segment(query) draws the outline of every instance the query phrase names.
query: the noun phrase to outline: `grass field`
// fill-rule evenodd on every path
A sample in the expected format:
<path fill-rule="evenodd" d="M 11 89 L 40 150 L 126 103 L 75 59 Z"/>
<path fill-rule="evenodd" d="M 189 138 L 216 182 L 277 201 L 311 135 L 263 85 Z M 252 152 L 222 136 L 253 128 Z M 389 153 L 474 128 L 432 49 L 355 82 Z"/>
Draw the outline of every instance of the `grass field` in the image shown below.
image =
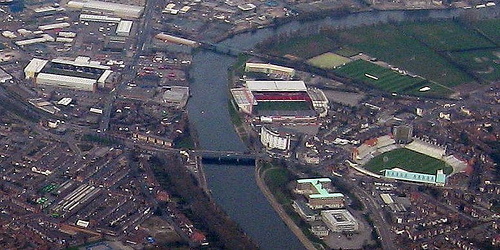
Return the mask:
<path fill-rule="evenodd" d="M 471 29 L 467 30 L 459 23 L 452 21 L 439 21 L 441 22 L 436 22 L 414 23 L 402 25 L 398 27 L 405 33 L 408 33 L 414 36 L 419 40 L 433 48 L 434 50 L 441 51 L 464 50 L 483 48 L 490 48 L 495 47 L 495 44 L 491 42 L 477 32 Z"/>
<path fill-rule="evenodd" d="M 358 49 L 371 56 L 379 58 L 381 60 L 419 75 L 430 80 L 444 85 L 450 87 L 473 81 L 473 79 L 453 65 L 430 48 L 425 46 L 420 42 L 400 31 L 396 26 L 387 24 L 378 26 L 362 27 L 334 33 L 329 35 L 336 37 L 335 39 L 351 47 Z"/>
<path fill-rule="evenodd" d="M 490 20 L 481 20 L 481 21 L 474 24 L 473 26 L 477 29 L 484 35 L 490 39 L 492 41 L 496 42 L 499 47 L 500 45 L 500 31 L 499 33 L 500 27 L 500 19 L 494 19 Z"/>
<path fill-rule="evenodd" d="M 268 110 L 279 110 L 283 111 L 304 110 L 310 110 L 311 108 L 309 104 L 309 103 L 302 101 L 275 101 L 271 102 L 258 102 L 257 109 L 257 110 L 261 111 Z"/>
<path fill-rule="evenodd" d="M 477 77 L 486 81 L 498 81 L 500 78 L 500 66 L 499 62 L 500 58 L 500 48 L 496 49 L 476 50 L 471 51 L 459 52 L 455 52 L 451 53 L 451 57 L 460 64 L 465 67 L 474 72 Z"/>
<path fill-rule="evenodd" d="M 370 161 L 364 166 L 366 169 L 375 173 L 378 173 L 382 170 L 386 169 L 399 168 L 409 171 L 430 174 L 436 174 L 436 171 L 440 169 L 444 169 L 445 174 L 450 174 L 453 170 L 451 166 L 447 165 L 442 161 L 420 153 L 406 149 L 397 149 L 392 151 L 384 153 L 374 158 Z"/>
<path fill-rule="evenodd" d="M 333 69 L 337 67 L 347 63 L 351 61 L 350 59 L 336 54 L 334 53 L 328 52 L 321 55 L 312 58 L 307 61 L 310 64 L 316 67 L 322 68 L 325 69 Z"/>
<path fill-rule="evenodd" d="M 451 91 L 435 84 L 431 83 L 424 79 L 411 77 L 407 75 L 403 75 L 397 72 L 369 62 L 361 60 L 358 60 L 347 64 L 335 70 L 338 73 L 347 77 L 359 80 L 372 85 L 380 89 L 393 93 L 406 93 L 415 94 L 438 95 L 447 95 L 451 93 Z M 424 93 L 417 91 L 424 86 L 428 86 L 432 89 Z M 375 77 L 379 79 L 371 78 Z M 366 76 L 368 75 L 373 77 Z"/>
<path fill-rule="evenodd" d="M 333 50 L 337 47 L 334 41 L 327 37 L 322 35 L 313 35 L 315 36 L 303 37 L 298 37 L 294 39 L 287 40 L 287 42 L 276 44 L 270 48 L 266 49 L 266 51 L 283 56 L 289 54 L 301 58 L 306 59 L 314 57 Z"/>

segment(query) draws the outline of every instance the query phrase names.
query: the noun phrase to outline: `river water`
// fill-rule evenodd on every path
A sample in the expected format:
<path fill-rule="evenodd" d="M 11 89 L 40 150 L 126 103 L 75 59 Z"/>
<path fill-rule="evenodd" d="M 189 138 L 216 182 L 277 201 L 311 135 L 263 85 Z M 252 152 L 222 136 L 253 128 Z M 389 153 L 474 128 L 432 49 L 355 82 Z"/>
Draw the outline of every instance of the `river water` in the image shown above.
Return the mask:
<path fill-rule="evenodd" d="M 262 249 L 303 249 L 302 245 L 274 211 L 256 185 L 253 166 L 209 165 L 204 166 L 209 186 L 216 201 Z M 216 150 L 245 151 L 246 147 L 239 138 L 233 128 L 227 107 L 229 95 L 227 70 L 229 66 L 235 62 L 235 58 L 206 51 L 202 51 L 195 54 L 193 60 L 193 65 L 190 75 L 193 80 L 190 86 L 192 96 L 188 104 L 188 112 L 190 121 L 197 132 L 201 149 Z M 218 43 L 229 47 L 245 50 L 250 50 L 259 42 L 267 38 L 278 34 L 290 32 L 308 28 L 312 29 L 327 25 L 343 28 L 381 23 L 430 19 L 436 19 L 456 17 L 465 10 L 458 9 L 454 10 L 408 11 L 387 11 L 363 12 L 341 17 L 330 17 L 315 21 L 303 22 L 291 22 L 278 27 L 262 29 L 238 35 Z M 482 9 L 479 15 L 498 16 L 499 8 L 495 7 L 487 9 Z"/>

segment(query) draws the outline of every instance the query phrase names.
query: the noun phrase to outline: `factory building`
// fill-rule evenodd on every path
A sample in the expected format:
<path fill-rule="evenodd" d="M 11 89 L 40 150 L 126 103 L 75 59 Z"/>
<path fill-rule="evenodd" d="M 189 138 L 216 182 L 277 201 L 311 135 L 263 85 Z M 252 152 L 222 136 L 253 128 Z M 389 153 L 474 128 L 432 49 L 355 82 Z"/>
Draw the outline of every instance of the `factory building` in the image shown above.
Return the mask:
<path fill-rule="evenodd" d="M 331 231 L 336 233 L 343 232 L 355 232 L 359 230 L 359 224 L 349 211 L 345 209 L 339 210 L 327 210 L 321 211 L 321 215 L 322 219 Z"/>
<path fill-rule="evenodd" d="M 111 14 L 119 17 L 138 18 L 143 14 L 144 8 L 140 6 L 129 5 L 123 4 L 91 0 L 85 1 L 76 0 L 72 0 L 67 3 L 68 8 L 78 9 L 89 12 L 99 14 Z"/>
<path fill-rule="evenodd" d="M 102 65 L 98 62 L 92 61 L 87 57 L 78 57 L 74 60 L 70 60 L 61 58 L 54 59 L 50 61 L 41 59 L 33 58 L 24 70 L 26 80 L 34 78 L 35 85 L 52 86 L 87 91 L 95 91 L 98 86 L 103 87 L 107 79 L 112 73 L 109 66 Z"/>

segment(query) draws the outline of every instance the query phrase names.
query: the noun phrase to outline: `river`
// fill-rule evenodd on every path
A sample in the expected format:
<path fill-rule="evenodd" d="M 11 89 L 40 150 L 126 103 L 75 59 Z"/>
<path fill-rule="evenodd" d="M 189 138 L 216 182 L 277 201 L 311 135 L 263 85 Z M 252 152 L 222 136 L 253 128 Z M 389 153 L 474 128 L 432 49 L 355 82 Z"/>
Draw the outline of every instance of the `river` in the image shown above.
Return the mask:
<path fill-rule="evenodd" d="M 253 166 L 209 165 L 204 165 L 209 187 L 215 200 L 241 227 L 262 249 L 304 249 L 302 245 L 282 221 L 256 185 Z M 193 65 L 190 75 L 193 80 L 190 86 L 192 96 L 188 104 L 188 112 L 190 121 L 197 133 L 201 149 L 216 150 L 245 151 L 246 147 L 239 138 L 233 128 L 227 107 L 228 103 L 228 83 L 227 69 L 234 62 L 236 58 L 207 51 L 201 51 L 194 54 Z M 451 10 L 393 11 L 379 11 L 358 13 L 340 17 L 330 17 L 315 21 L 302 22 L 290 22 L 279 27 L 267 28 L 234 36 L 219 43 L 221 45 L 244 50 L 250 50 L 259 42 L 269 37 L 306 28 L 316 28 L 326 25 L 342 28 L 381 23 L 457 17 L 466 10 L 456 9 Z M 481 14 L 498 16 L 499 7 L 481 10 Z"/>

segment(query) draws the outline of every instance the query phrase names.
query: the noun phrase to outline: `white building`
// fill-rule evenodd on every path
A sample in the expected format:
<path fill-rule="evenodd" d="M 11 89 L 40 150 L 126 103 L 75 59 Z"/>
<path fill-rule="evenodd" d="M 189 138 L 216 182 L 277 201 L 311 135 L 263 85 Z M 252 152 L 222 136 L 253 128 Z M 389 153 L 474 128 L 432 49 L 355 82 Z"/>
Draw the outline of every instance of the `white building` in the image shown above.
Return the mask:
<path fill-rule="evenodd" d="M 59 87 L 88 91 L 96 91 L 96 85 L 97 81 L 93 79 L 78 77 L 62 75 L 43 73 L 39 73 L 36 78 L 35 85 L 41 85 Z"/>
<path fill-rule="evenodd" d="M 260 135 L 261 143 L 268 149 L 277 149 L 281 150 L 286 151 L 290 149 L 291 138 L 290 134 L 282 134 L 275 131 L 273 131 L 269 129 L 264 126 L 262 126 Z"/>
<path fill-rule="evenodd" d="M 35 77 L 35 75 L 41 71 L 45 66 L 48 62 L 48 60 L 39 59 L 37 58 L 33 58 L 30 62 L 25 68 L 24 70 L 25 76 L 26 79 L 30 79 Z"/>
<path fill-rule="evenodd" d="M 321 216 L 323 221 L 328 227 L 332 232 L 354 232 L 359 230 L 359 224 L 349 211 L 345 209 L 338 210 L 325 210 L 321 211 Z"/>
<path fill-rule="evenodd" d="M 327 115 L 329 107 L 329 101 L 328 99 L 322 90 L 315 88 L 311 88 L 306 91 L 311 99 L 311 101 L 315 110 L 319 113 L 320 117 L 324 117 Z"/>
<path fill-rule="evenodd" d="M 101 13 L 110 13 L 117 16 L 122 17 L 139 18 L 142 14 L 144 10 L 144 7 L 131 5 L 99 1 L 91 0 L 72 0 L 67 3 L 67 7 L 87 11 Z"/>
<path fill-rule="evenodd" d="M 265 63 L 255 63 L 247 62 L 245 66 L 245 71 L 248 72 L 259 72 L 269 74 L 283 74 L 289 77 L 293 77 L 295 74 L 295 70 L 292 68 L 284 67 L 282 66 Z"/>
<path fill-rule="evenodd" d="M 111 71 L 109 66 L 103 65 L 96 61 L 92 61 L 87 57 L 78 57 L 74 60 L 70 60 L 62 58 L 54 59 L 50 61 L 41 59 L 33 58 L 25 68 L 24 71 L 26 79 L 35 78 L 35 84 L 39 85 L 59 87 L 88 91 L 95 91 L 98 83 L 100 87 L 103 87 L 106 81 L 113 71 Z"/>
<path fill-rule="evenodd" d="M 247 114 L 252 114 L 253 110 L 253 106 L 257 105 L 257 102 L 255 98 L 251 92 L 246 88 L 233 88 L 235 89 L 231 89 L 231 93 L 235 102 L 239 109 L 241 111 Z"/>
<path fill-rule="evenodd" d="M 118 25 L 116 30 L 116 34 L 119 36 L 129 36 L 132 28 L 133 22 L 134 21 L 125 20 L 121 20 Z"/>
<path fill-rule="evenodd" d="M 112 17 L 101 15 L 84 14 L 80 14 L 79 19 L 81 20 L 79 21 L 93 22 L 112 23 L 119 23 L 121 20 L 121 18 L 116 17 Z"/>
<path fill-rule="evenodd" d="M 254 92 L 278 92 L 282 91 L 295 92 L 306 92 L 307 90 L 305 83 L 302 81 L 246 81 L 247 88 L 251 91 Z"/>

